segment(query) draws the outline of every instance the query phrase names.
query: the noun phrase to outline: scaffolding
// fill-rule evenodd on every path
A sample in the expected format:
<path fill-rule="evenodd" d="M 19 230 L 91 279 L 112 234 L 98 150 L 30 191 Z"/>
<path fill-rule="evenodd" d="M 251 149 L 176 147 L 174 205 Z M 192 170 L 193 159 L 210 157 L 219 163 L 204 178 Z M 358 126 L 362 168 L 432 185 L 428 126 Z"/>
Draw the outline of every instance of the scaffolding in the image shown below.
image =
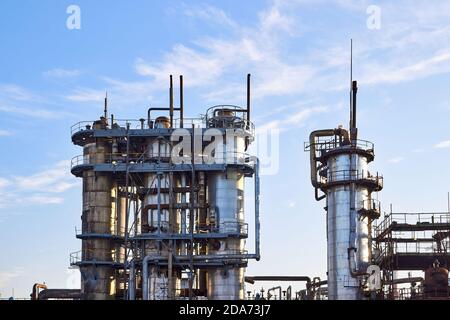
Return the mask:
<path fill-rule="evenodd" d="M 397 289 L 398 281 L 395 276 L 395 271 L 425 271 L 438 261 L 441 267 L 449 268 L 450 264 L 450 213 L 445 212 L 443 213 L 393 213 L 387 214 L 381 222 L 374 227 L 374 262 L 379 265 L 383 274 L 383 282 L 385 286 L 385 295 L 391 299 L 402 299 L 423 297 L 421 284 L 418 284 L 423 282 L 412 278 L 411 283 L 418 283 L 417 287 Z"/>

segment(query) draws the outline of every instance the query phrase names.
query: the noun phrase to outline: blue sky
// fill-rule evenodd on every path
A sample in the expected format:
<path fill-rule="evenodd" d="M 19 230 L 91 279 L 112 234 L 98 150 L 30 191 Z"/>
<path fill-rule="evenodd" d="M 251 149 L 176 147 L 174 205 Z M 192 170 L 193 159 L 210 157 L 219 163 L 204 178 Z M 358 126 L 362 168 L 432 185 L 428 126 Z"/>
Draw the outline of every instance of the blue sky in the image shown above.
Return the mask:
<path fill-rule="evenodd" d="M 0 242 L 0 297 L 9 297 L 14 287 L 16 297 L 27 297 L 34 282 L 45 281 L 50 287 L 64 287 L 74 279 L 67 271 L 69 253 L 78 250 L 81 244 L 75 238 L 74 227 L 80 225 L 81 205 L 81 182 L 69 174 L 69 160 L 82 152 L 70 142 L 70 126 L 78 121 L 95 119 L 101 114 L 104 92 L 108 90 L 111 112 L 121 118 L 144 118 L 148 106 L 162 106 L 168 103 L 167 87 L 169 73 L 185 75 L 186 117 L 196 117 L 210 106 L 222 103 L 244 105 L 245 74 L 253 74 L 253 120 L 261 130 L 280 129 L 279 173 L 262 177 L 262 261 L 250 263 L 247 273 L 325 276 L 326 268 L 324 203 L 315 203 L 309 180 L 308 155 L 302 151 L 310 130 L 348 124 L 349 39 L 354 38 L 354 78 L 360 80 L 358 122 L 361 138 L 375 142 L 376 159 L 371 168 L 385 175 L 385 188 L 380 194 L 384 209 L 393 203 L 395 211 L 446 211 L 450 174 L 447 165 L 450 154 L 450 134 L 447 123 L 450 112 L 448 85 L 450 78 L 450 3 L 446 1 L 352 1 L 348 0 L 226 1 L 81 1 L 22 1 L 4 0 L 0 3 Z M 77 4 L 81 10 L 81 30 L 70 30 L 66 28 L 67 6 Z M 380 29 L 369 29 L 367 7 L 374 4 L 381 9 Z M 247 202 L 248 219 L 251 223 L 252 197 L 250 187 Z"/>

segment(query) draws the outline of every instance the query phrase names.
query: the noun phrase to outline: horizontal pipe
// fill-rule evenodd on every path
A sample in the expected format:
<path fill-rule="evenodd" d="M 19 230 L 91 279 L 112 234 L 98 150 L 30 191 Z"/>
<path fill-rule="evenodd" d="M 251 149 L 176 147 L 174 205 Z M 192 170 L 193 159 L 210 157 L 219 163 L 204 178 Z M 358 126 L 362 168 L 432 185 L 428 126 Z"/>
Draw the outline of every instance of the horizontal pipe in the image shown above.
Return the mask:
<path fill-rule="evenodd" d="M 308 287 L 311 286 L 311 278 L 307 276 L 246 276 L 245 278 L 245 282 L 252 284 L 257 281 L 295 281 L 306 282 Z"/>
<path fill-rule="evenodd" d="M 82 295 L 80 289 L 45 289 L 40 292 L 38 296 L 38 300 L 59 299 L 71 299 L 76 300 L 81 299 Z"/>

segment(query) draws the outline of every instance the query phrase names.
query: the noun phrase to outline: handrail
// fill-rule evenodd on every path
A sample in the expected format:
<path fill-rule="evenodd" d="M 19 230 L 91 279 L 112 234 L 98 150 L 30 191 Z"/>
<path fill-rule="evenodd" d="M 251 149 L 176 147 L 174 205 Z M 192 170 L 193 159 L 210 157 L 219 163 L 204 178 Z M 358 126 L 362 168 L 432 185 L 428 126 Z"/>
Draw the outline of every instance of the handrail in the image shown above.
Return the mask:
<path fill-rule="evenodd" d="M 327 152 L 331 150 L 335 149 L 341 146 L 341 143 L 339 139 L 331 138 L 333 139 L 317 137 L 316 142 L 312 144 L 308 142 L 304 142 L 304 147 L 305 151 L 309 151 L 311 147 L 315 148 L 316 152 Z M 374 151 L 374 143 L 367 140 L 357 139 L 354 143 L 345 146 L 346 148 L 361 149 L 367 151 Z"/>
<path fill-rule="evenodd" d="M 126 129 L 128 125 L 130 129 L 150 129 L 149 125 L 146 121 L 142 122 L 141 119 L 114 119 L 114 123 L 112 126 L 110 125 L 105 129 L 100 130 Z M 193 128 L 206 128 L 210 127 L 208 124 L 210 120 L 214 118 L 209 118 L 205 115 L 202 115 L 198 118 L 183 118 L 183 128 L 188 129 Z M 231 127 L 224 127 L 227 128 L 242 129 L 250 131 L 251 136 L 255 134 L 255 125 L 251 122 L 244 118 L 235 117 L 237 118 L 230 123 L 232 123 Z M 93 130 L 93 124 L 98 120 L 84 120 L 76 123 L 70 127 L 71 137 L 75 134 L 84 131 L 88 131 Z M 177 129 L 181 128 L 181 119 L 174 119 L 173 129 Z"/>
<path fill-rule="evenodd" d="M 254 168 L 256 160 L 255 157 L 246 152 L 227 151 L 223 152 L 215 153 L 214 156 L 203 154 L 198 158 L 203 159 L 202 163 L 217 164 L 237 164 L 248 165 Z M 108 153 L 104 154 L 92 155 L 80 155 L 76 156 L 71 159 L 71 170 L 78 166 L 100 164 L 110 164 L 115 165 L 121 163 L 125 163 L 127 158 L 127 153 Z M 128 158 L 130 164 L 143 163 L 159 158 L 154 156 L 151 157 L 143 153 L 131 153 Z"/>

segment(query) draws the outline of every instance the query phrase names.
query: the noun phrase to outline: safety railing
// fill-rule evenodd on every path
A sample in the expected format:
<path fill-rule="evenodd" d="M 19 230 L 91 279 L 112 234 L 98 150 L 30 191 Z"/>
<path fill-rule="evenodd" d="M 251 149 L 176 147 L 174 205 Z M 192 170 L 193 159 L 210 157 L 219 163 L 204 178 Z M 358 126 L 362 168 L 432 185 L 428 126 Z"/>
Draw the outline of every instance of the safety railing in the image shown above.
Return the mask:
<path fill-rule="evenodd" d="M 304 150 L 309 151 L 312 147 L 317 152 L 325 153 L 340 147 L 352 148 L 359 149 L 369 152 L 374 152 L 374 144 L 370 141 L 358 139 L 353 141 L 352 144 L 346 145 L 343 144 L 343 140 L 338 138 L 321 137 L 317 137 L 315 143 L 311 144 L 308 142 L 304 142 Z"/>
<path fill-rule="evenodd" d="M 208 224 L 203 225 L 199 225 L 197 229 L 199 234 L 200 233 L 222 233 L 242 235 L 247 235 L 248 233 L 248 223 L 238 222 L 234 222 L 230 221 L 228 222 L 223 222 L 216 226 Z"/>
<path fill-rule="evenodd" d="M 366 199 L 368 200 L 363 200 L 361 203 L 361 208 L 365 210 L 375 211 L 376 212 L 380 213 L 381 211 L 381 203 L 379 200 L 373 199 Z"/>
<path fill-rule="evenodd" d="M 145 153 L 135 153 L 127 155 L 126 153 L 110 153 L 106 154 L 82 155 L 75 156 L 71 160 L 71 169 L 77 166 L 99 164 L 110 164 L 115 165 L 128 162 L 129 164 L 144 163 L 154 160 L 158 157 L 154 157 L 149 156 Z M 196 164 L 238 164 L 247 165 L 254 167 L 257 161 L 256 157 L 244 152 L 239 152 L 227 151 L 227 152 L 208 154 L 201 154 L 194 158 Z M 191 163 L 190 158 L 188 155 L 173 157 L 173 163 L 184 163 L 189 164 Z"/>
<path fill-rule="evenodd" d="M 103 259 L 94 258 L 95 254 L 98 253 L 96 250 L 89 249 L 80 250 L 75 252 L 70 253 L 70 264 L 75 265 L 79 264 L 85 261 L 95 261 L 101 263 L 122 263 L 125 259 L 125 253 L 112 250 L 108 256 Z"/>
<path fill-rule="evenodd" d="M 196 128 L 207 128 L 212 127 L 230 129 L 242 129 L 248 132 L 253 136 L 255 132 L 255 127 L 253 123 L 241 117 L 235 117 L 226 121 L 213 122 L 215 118 L 209 118 L 202 114 L 199 118 L 183 118 L 183 128 L 187 129 Z M 112 125 L 108 125 L 102 130 L 121 129 L 125 130 L 128 129 L 149 129 L 150 127 L 147 119 L 114 119 L 114 123 Z M 79 132 L 93 130 L 94 123 L 99 120 L 89 120 L 85 121 L 80 121 L 70 127 L 71 136 Z M 173 119 L 173 129 L 177 129 L 181 128 L 181 119 Z M 150 122 L 153 126 L 153 121 Z"/>
<path fill-rule="evenodd" d="M 383 176 L 378 174 L 372 175 L 369 171 L 365 170 L 339 170 L 335 171 L 329 171 L 327 177 L 322 177 L 322 181 L 325 183 L 330 183 L 342 181 L 350 181 L 367 180 L 372 181 L 381 187 L 383 186 Z"/>
<path fill-rule="evenodd" d="M 191 127 L 198 128 L 204 128 L 206 127 L 205 120 L 202 118 L 183 118 L 183 128 L 188 129 L 193 128 Z M 173 124 L 175 129 L 181 128 L 181 119 L 174 119 L 174 120 Z"/>
<path fill-rule="evenodd" d="M 384 218 L 375 228 L 375 234 L 376 236 L 383 233 L 386 230 L 393 224 L 408 224 L 412 225 L 425 224 L 450 224 L 450 213 L 446 212 L 442 213 L 391 213 Z"/>

